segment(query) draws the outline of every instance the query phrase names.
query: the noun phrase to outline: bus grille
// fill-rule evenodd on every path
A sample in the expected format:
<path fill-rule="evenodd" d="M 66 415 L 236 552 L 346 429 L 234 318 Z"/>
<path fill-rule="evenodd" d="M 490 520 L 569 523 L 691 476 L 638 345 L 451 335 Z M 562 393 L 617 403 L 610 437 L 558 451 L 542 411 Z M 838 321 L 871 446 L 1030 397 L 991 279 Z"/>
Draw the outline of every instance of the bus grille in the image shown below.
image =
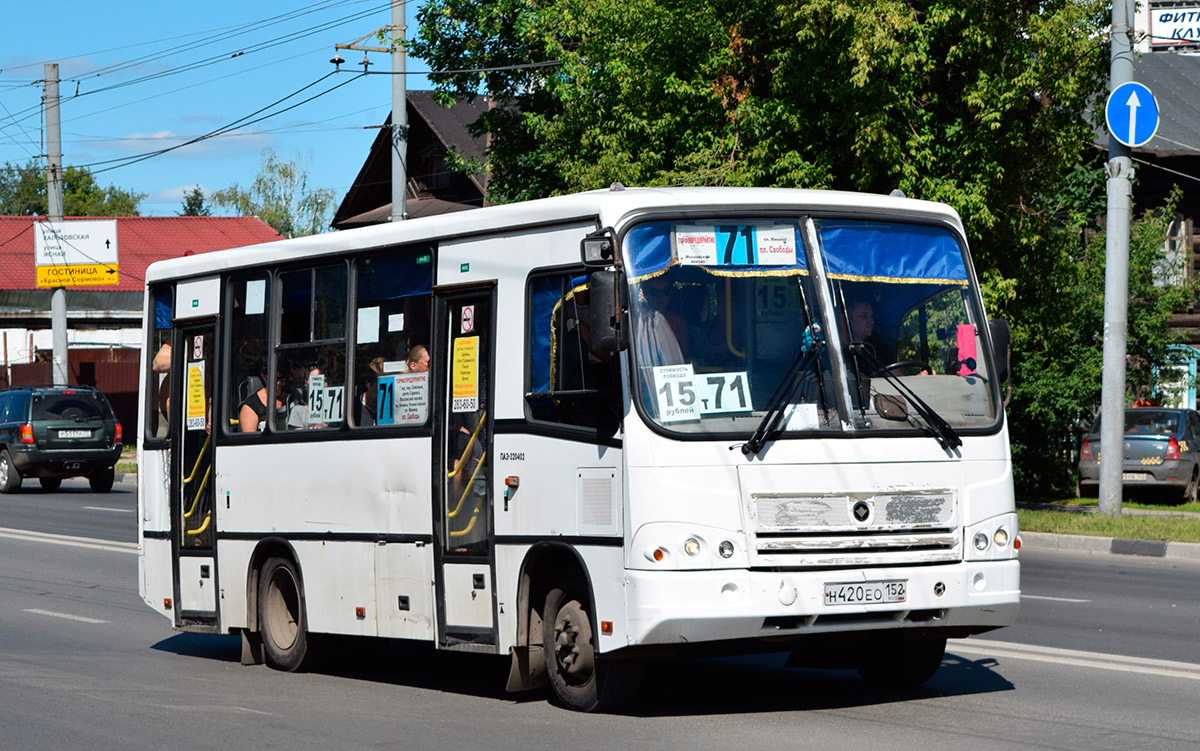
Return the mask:
<path fill-rule="evenodd" d="M 956 494 L 949 490 L 922 490 L 910 492 L 854 493 L 823 495 L 810 494 L 762 493 L 751 495 L 751 514 L 754 531 L 755 566 L 830 567 L 950 562 L 962 560 L 961 533 Z"/>

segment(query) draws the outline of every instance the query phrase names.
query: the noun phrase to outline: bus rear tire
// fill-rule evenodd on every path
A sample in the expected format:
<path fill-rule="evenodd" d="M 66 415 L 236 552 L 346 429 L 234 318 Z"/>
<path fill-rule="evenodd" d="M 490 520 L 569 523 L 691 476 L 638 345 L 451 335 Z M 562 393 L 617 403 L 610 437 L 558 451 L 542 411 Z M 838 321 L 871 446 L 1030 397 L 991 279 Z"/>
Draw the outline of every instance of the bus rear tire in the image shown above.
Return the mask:
<path fill-rule="evenodd" d="M 592 712 L 618 709 L 631 701 L 641 679 L 642 662 L 633 660 L 613 660 L 597 656 L 592 618 L 583 589 L 573 581 L 558 583 L 547 592 L 542 621 L 547 673 L 554 697 L 564 707 L 577 711 Z"/>
<path fill-rule="evenodd" d="M 908 688 L 922 684 L 931 679 L 940 667 L 945 652 L 946 638 L 926 635 L 916 636 L 894 635 L 873 640 L 872 646 L 856 667 L 862 679 L 877 687 L 891 689 Z"/>
<path fill-rule="evenodd" d="M 260 574 L 258 590 L 258 617 L 264 657 L 268 665 L 277 670 L 292 672 L 300 668 L 307 654 L 307 627 L 303 589 L 297 569 L 291 561 L 285 558 L 274 557 L 267 560 Z"/>

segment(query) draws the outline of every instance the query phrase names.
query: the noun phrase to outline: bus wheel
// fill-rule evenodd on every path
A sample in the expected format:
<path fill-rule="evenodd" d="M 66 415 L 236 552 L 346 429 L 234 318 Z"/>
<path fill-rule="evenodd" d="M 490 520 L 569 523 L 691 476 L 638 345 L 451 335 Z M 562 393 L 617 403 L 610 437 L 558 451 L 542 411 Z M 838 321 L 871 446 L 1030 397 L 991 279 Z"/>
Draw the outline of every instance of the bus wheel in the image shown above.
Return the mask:
<path fill-rule="evenodd" d="M 578 586 L 572 582 L 559 584 L 551 588 L 547 595 L 543 612 L 543 639 L 548 677 L 555 697 L 565 708 L 586 712 L 616 709 L 631 700 L 641 676 L 641 661 L 612 660 L 597 656 L 591 615 L 585 605 L 586 597 Z"/>
<path fill-rule="evenodd" d="M 873 643 L 873 648 L 869 649 L 857 666 L 860 676 L 869 683 L 882 688 L 905 688 L 922 684 L 931 679 L 940 666 L 944 655 L 946 641 L 944 637 L 927 636 L 907 637 L 900 635 L 890 638 L 882 637 Z"/>
<path fill-rule="evenodd" d="M 304 596 L 298 573 L 293 563 L 286 558 L 269 558 L 261 571 L 258 590 L 258 611 L 264 656 L 268 665 L 278 670 L 295 671 L 302 665 L 307 652 L 307 640 Z"/>

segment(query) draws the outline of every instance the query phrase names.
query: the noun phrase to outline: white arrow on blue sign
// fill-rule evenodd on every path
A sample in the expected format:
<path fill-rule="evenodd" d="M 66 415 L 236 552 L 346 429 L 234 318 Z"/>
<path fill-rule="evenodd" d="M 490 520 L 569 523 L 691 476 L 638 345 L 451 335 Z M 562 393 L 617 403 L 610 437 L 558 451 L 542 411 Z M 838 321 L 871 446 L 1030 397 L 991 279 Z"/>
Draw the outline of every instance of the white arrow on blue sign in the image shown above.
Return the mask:
<path fill-rule="evenodd" d="M 1156 133 L 1160 123 L 1159 108 L 1156 100 L 1151 92 L 1145 85 L 1135 82 L 1127 82 L 1114 89 L 1109 96 L 1105 108 L 1106 123 L 1110 133 L 1117 141 L 1132 148 L 1141 146 L 1150 141 Z"/>

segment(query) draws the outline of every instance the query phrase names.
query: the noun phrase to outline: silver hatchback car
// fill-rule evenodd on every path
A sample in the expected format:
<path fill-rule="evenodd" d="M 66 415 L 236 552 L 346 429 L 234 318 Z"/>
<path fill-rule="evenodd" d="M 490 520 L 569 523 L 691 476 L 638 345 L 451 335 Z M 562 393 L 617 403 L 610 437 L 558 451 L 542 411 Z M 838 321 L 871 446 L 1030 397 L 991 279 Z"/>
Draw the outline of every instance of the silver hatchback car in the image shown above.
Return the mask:
<path fill-rule="evenodd" d="M 1200 414 L 1193 410 L 1156 407 L 1128 408 L 1125 413 L 1124 458 L 1122 469 L 1123 488 L 1128 492 L 1137 490 L 1154 491 L 1164 500 L 1187 502 L 1196 500 L 1200 478 Z M 1100 440 L 1100 420 L 1098 416 L 1082 445 L 1079 466 L 1079 490 L 1081 496 L 1095 496 L 1098 491 L 1101 449 Z"/>

